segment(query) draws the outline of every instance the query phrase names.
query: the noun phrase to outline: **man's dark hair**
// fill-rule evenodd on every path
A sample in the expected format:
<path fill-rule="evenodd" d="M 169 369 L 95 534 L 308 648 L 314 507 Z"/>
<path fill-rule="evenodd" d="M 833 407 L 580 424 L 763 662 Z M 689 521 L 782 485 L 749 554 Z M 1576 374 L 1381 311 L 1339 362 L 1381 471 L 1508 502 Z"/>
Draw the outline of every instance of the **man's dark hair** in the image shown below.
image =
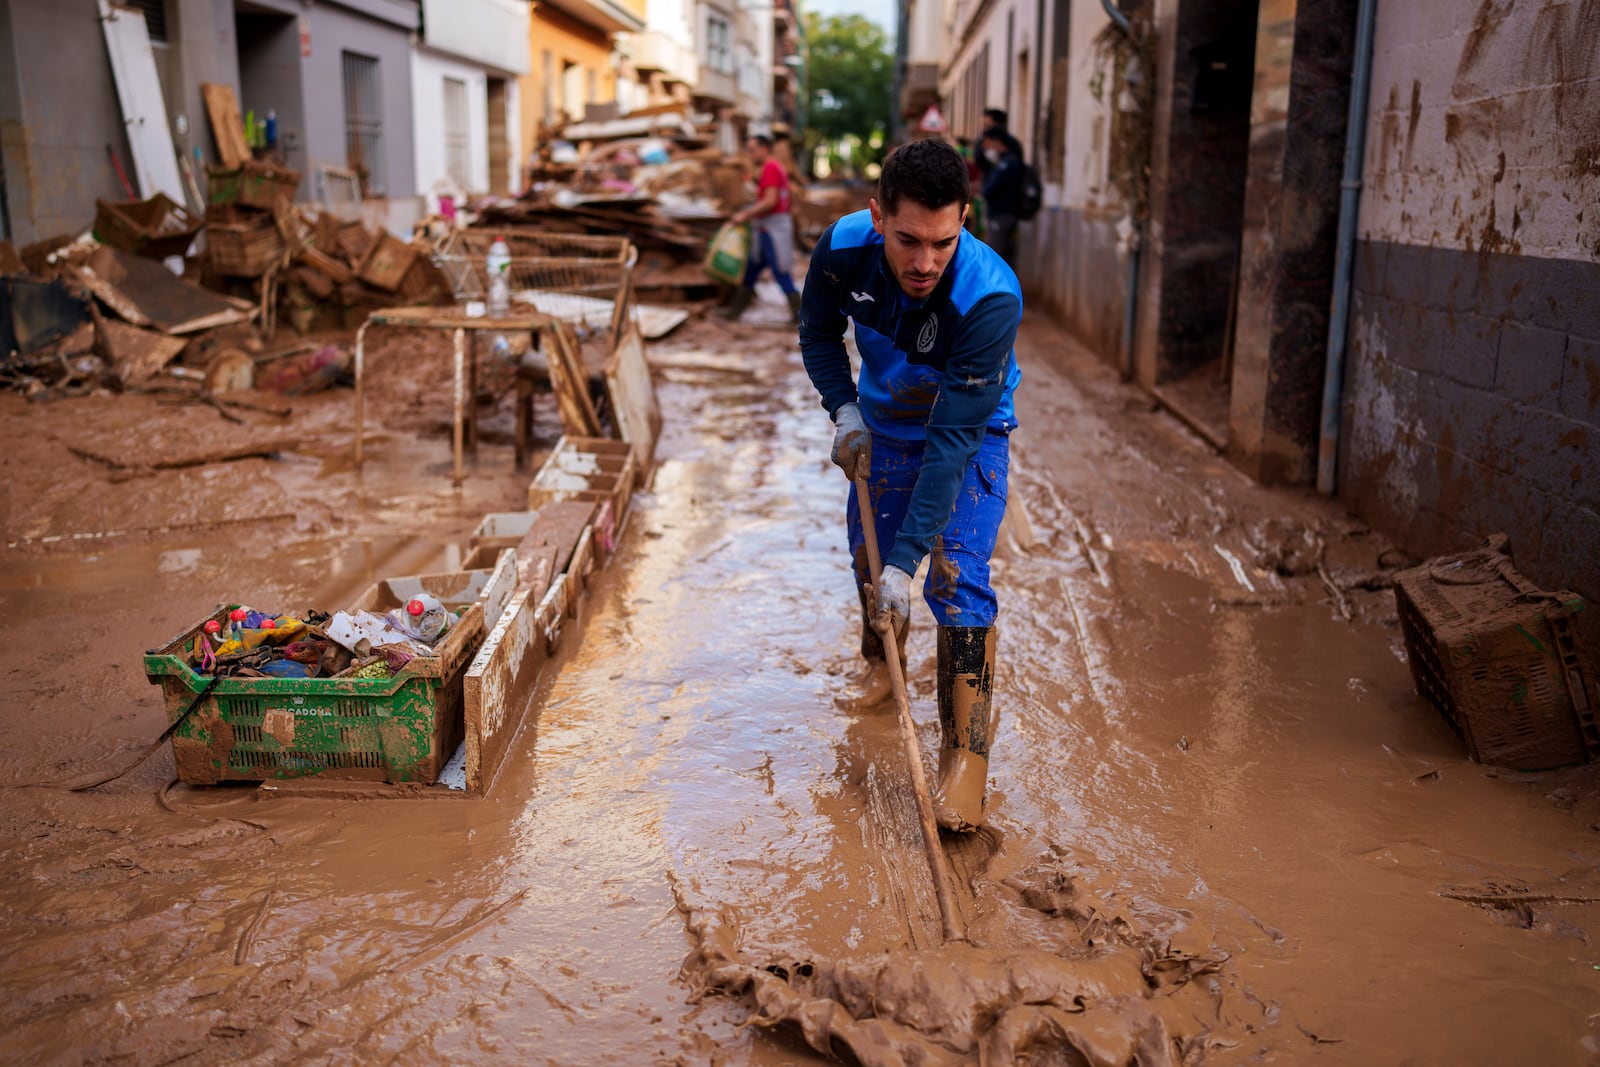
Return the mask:
<path fill-rule="evenodd" d="M 984 130 L 982 134 L 982 140 L 992 140 L 998 143 L 1004 147 L 1009 148 L 1008 142 L 1007 131 L 1002 127 L 998 125 L 992 125 Z"/>
<path fill-rule="evenodd" d="M 773 147 L 774 142 L 772 137 L 766 134 L 751 134 L 748 140 L 759 142 L 765 147 L 769 149 Z"/>
<path fill-rule="evenodd" d="M 966 162 L 954 148 L 944 141 L 931 139 L 909 142 L 896 149 L 885 162 L 879 180 L 877 197 L 881 210 L 886 214 L 896 214 L 903 198 L 935 211 L 953 203 L 966 204 L 971 194 Z"/>
<path fill-rule="evenodd" d="M 1008 117 L 1007 112 L 1001 109 L 992 109 L 986 109 L 983 113 L 984 118 L 993 126 L 1004 128 L 1008 127 Z"/>

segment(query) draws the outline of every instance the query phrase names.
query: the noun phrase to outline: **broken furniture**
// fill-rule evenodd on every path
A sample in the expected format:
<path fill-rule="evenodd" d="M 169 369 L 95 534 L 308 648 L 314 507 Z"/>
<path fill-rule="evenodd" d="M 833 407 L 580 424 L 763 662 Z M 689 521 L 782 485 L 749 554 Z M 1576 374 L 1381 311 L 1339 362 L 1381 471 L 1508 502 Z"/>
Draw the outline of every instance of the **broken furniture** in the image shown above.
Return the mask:
<path fill-rule="evenodd" d="M 365 408 L 365 341 L 367 330 L 375 325 L 448 332 L 452 338 L 454 357 L 453 424 L 453 486 L 461 486 L 463 479 L 463 450 L 476 450 L 476 422 L 477 344 L 468 345 L 468 335 L 489 331 L 497 333 L 524 332 L 537 334 L 548 329 L 554 320 L 538 313 L 523 313 L 497 319 L 469 316 L 465 312 L 446 308 L 410 307 L 378 310 L 372 313 L 357 331 L 355 350 L 356 415 L 354 460 L 358 469 L 362 464 Z"/>

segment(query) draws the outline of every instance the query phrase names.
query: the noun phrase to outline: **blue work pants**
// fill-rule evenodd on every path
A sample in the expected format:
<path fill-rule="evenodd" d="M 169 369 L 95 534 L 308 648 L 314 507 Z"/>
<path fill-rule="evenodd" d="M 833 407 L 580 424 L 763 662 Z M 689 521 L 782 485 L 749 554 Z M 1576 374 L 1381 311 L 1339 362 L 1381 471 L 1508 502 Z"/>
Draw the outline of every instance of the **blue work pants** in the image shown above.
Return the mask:
<path fill-rule="evenodd" d="M 1009 436 L 989 431 L 966 467 L 949 523 L 931 548 L 924 597 L 939 626 L 992 627 L 997 614 L 997 599 L 990 585 L 990 562 L 1004 514 L 1008 490 Z M 887 555 L 893 544 L 921 470 L 925 444 L 921 441 L 906 441 L 872 433 L 870 485 L 881 557 Z M 865 585 L 877 578 L 869 574 L 857 495 L 853 488 L 847 504 L 847 535 L 857 585 Z"/>

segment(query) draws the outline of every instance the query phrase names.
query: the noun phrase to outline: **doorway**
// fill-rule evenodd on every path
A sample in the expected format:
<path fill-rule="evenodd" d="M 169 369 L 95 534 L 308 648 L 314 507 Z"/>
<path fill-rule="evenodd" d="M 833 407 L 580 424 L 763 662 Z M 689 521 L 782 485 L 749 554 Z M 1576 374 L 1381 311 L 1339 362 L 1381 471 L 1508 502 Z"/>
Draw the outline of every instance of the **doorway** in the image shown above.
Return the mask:
<path fill-rule="evenodd" d="M 1258 0 L 1183 0 L 1175 24 L 1175 48 L 1161 273 L 1159 336 L 1153 391 L 1164 404 L 1219 449 L 1227 446 L 1232 374 L 1232 350 L 1249 156 Z"/>
<path fill-rule="evenodd" d="M 285 166 L 304 171 L 307 163 L 304 142 L 305 117 L 301 87 L 301 59 L 298 22 L 296 18 L 239 1 L 235 11 L 235 38 L 238 43 L 240 90 L 239 102 L 241 115 L 252 112 L 259 120 L 271 113 L 275 116 L 278 142 L 276 149 Z"/>

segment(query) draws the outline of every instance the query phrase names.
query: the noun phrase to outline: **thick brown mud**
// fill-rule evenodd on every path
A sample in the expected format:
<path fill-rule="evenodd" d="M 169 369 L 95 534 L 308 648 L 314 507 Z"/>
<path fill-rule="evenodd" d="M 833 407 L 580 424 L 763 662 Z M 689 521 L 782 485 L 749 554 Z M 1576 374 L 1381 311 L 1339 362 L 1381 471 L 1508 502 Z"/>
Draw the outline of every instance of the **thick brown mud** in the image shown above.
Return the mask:
<path fill-rule="evenodd" d="M 774 306 L 751 325 L 695 323 L 651 349 L 667 423 L 656 478 L 526 720 L 488 799 L 375 801 L 173 786 L 170 753 L 88 794 L 29 786 L 127 762 L 166 724 L 138 657 L 227 598 L 340 607 L 376 579 L 449 563 L 483 512 L 518 507 L 529 476 L 511 471 L 508 407 L 486 408 L 486 440 L 461 492 L 449 489 L 447 359 L 378 348 L 368 469 L 348 469 L 349 392 L 298 401 L 275 457 L 178 468 L 94 462 L 66 446 L 187 456 L 206 409 L 174 415 L 139 396 L 37 408 L 3 396 L 6 554 L 0 588 L 6 667 L 0 686 L 0 1014 L 7 1062 L 794 1063 L 851 1055 L 866 1063 L 1600 1062 L 1600 793 L 1593 768 L 1523 775 L 1478 767 L 1411 686 L 1389 591 L 1348 590 L 1348 623 L 1304 556 L 1317 544 L 1335 578 L 1377 573 L 1384 545 L 1323 500 L 1258 489 L 1041 321 L 1027 324 L 1010 494 L 1019 502 L 994 571 L 1002 605 L 989 825 L 946 842 L 971 945 L 944 946 L 892 712 L 845 711 L 835 703 L 857 673 L 858 609 L 841 527 L 847 485 L 826 459 L 829 430 Z M 915 606 L 909 650 L 912 704 L 930 765 L 936 739 L 932 616 Z"/>

